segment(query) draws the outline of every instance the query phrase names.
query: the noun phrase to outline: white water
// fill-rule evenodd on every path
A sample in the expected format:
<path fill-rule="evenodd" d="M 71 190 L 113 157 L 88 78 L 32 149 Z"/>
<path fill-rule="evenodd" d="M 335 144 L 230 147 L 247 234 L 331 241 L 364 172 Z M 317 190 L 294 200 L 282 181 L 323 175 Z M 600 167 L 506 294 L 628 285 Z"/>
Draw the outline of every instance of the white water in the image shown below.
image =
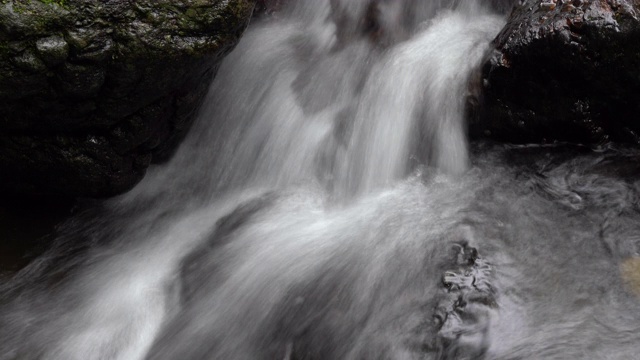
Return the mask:
<path fill-rule="evenodd" d="M 407 359 L 632 358 L 640 348 L 640 306 L 631 286 L 620 275 L 619 264 L 639 256 L 638 181 L 597 169 L 633 157 L 634 153 L 588 154 L 541 149 L 478 148 L 470 159 L 464 128 L 464 106 L 469 80 L 504 21 L 477 1 L 382 1 L 372 29 L 364 25 L 369 1 L 297 1 L 278 16 L 252 25 L 235 51 L 224 61 L 193 131 L 169 164 L 156 168 L 130 193 L 80 214 L 66 224 L 53 248 L 0 288 L 0 359 L 90 359 Z"/>

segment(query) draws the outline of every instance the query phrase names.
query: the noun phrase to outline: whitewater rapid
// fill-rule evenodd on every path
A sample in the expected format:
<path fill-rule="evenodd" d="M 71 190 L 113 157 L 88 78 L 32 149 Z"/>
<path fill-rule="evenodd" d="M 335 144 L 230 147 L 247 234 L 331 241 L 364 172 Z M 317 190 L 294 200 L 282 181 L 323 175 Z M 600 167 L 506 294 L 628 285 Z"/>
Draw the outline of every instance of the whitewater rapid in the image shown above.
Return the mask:
<path fill-rule="evenodd" d="M 596 152 L 579 146 L 505 146 L 467 142 L 464 114 L 469 84 L 505 20 L 482 1 L 392 1 L 307 0 L 294 2 L 277 14 L 252 24 L 235 50 L 223 61 L 193 130 L 169 163 L 153 168 L 141 184 L 126 195 L 86 207 L 60 227 L 51 249 L 0 285 L 0 360 L 29 359 L 81 360 L 204 359 L 530 359 L 633 358 L 640 349 L 640 291 L 629 273 L 640 256 L 640 188 L 634 150 L 613 147 Z"/>

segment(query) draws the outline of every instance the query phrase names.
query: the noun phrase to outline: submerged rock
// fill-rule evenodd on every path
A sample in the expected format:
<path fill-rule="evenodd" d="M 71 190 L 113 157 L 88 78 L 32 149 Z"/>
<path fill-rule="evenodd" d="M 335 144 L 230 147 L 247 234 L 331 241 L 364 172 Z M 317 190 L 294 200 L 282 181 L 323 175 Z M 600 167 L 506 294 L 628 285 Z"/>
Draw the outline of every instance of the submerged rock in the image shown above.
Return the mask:
<path fill-rule="evenodd" d="M 126 191 L 140 180 L 151 162 L 166 159 L 189 127 L 220 61 L 236 44 L 249 21 L 255 0 L 145 0 L 139 1 L 99 0 L 12 0 L 0 2 L 0 170 L 0 191 L 77 196 L 108 196 Z"/>
<path fill-rule="evenodd" d="M 633 291 L 636 295 L 640 296 L 640 257 L 632 257 L 622 262 L 620 266 L 620 271 L 622 276 L 624 280 Z"/>
<path fill-rule="evenodd" d="M 492 267 L 486 260 L 479 256 L 477 249 L 464 242 L 453 247 L 455 261 L 450 265 L 451 269 L 443 273 L 442 284 L 446 290 L 438 294 L 438 304 L 434 312 L 433 321 L 438 330 L 434 343 L 426 348 L 435 349 L 438 354 L 442 354 L 442 358 L 453 359 L 463 358 L 461 359 L 482 358 L 488 348 L 489 327 L 492 308 L 497 308 L 495 291 L 490 283 L 493 271 Z"/>
<path fill-rule="evenodd" d="M 640 92 L 640 40 L 639 3 L 635 1 L 617 0 L 557 0 L 550 1 L 524 0 L 513 9 L 507 25 L 495 39 L 496 49 L 482 70 L 483 97 L 479 111 L 472 118 L 470 126 L 471 137 L 487 137 L 503 141 L 522 143 L 564 141 L 594 144 L 610 141 L 640 143 L 640 103 L 637 99 Z"/>

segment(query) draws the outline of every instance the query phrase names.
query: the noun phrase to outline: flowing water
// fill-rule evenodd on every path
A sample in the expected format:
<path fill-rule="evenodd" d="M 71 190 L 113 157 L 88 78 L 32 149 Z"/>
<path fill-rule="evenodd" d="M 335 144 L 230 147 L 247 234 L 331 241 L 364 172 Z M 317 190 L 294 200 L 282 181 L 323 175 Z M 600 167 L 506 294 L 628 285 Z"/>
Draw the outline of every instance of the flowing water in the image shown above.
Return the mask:
<path fill-rule="evenodd" d="M 506 146 L 478 143 L 469 146 L 465 137 L 464 110 L 470 80 L 505 21 L 480 1 L 397 1 L 307 0 L 294 2 L 276 16 L 253 23 L 236 50 L 225 59 L 192 132 L 169 164 L 152 169 L 144 181 L 128 194 L 87 208 L 59 227 L 59 237 L 45 254 L 0 284 L 0 359 L 48 359 L 63 360 L 134 359 L 633 359 L 640 350 L 640 171 L 635 150 L 611 147 L 594 150 L 578 146 Z"/>

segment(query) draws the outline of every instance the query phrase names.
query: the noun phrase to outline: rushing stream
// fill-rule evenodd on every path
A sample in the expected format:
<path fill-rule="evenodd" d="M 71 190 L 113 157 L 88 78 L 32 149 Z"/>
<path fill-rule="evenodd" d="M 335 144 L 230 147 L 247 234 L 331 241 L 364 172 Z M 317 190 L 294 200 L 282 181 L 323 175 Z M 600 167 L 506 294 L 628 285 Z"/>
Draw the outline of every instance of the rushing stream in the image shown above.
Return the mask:
<path fill-rule="evenodd" d="M 291 360 L 356 359 L 633 359 L 640 353 L 640 170 L 635 150 L 610 146 L 595 150 L 578 146 L 506 146 L 467 142 L 463 117 L 469 82 L 505 20 L 479 1 L 379 1 L 376 8 L 361 0 L 299 0 L 279 14 L 253 23 L 236 49 L 225 59 L 194 128 L 170 163 L 152 169 L 143 182 L 124 196 L 88 207 L 58 228 L 60 235 L 48 251 L 0 284 L 0 360 L 277 359 Z"/>

